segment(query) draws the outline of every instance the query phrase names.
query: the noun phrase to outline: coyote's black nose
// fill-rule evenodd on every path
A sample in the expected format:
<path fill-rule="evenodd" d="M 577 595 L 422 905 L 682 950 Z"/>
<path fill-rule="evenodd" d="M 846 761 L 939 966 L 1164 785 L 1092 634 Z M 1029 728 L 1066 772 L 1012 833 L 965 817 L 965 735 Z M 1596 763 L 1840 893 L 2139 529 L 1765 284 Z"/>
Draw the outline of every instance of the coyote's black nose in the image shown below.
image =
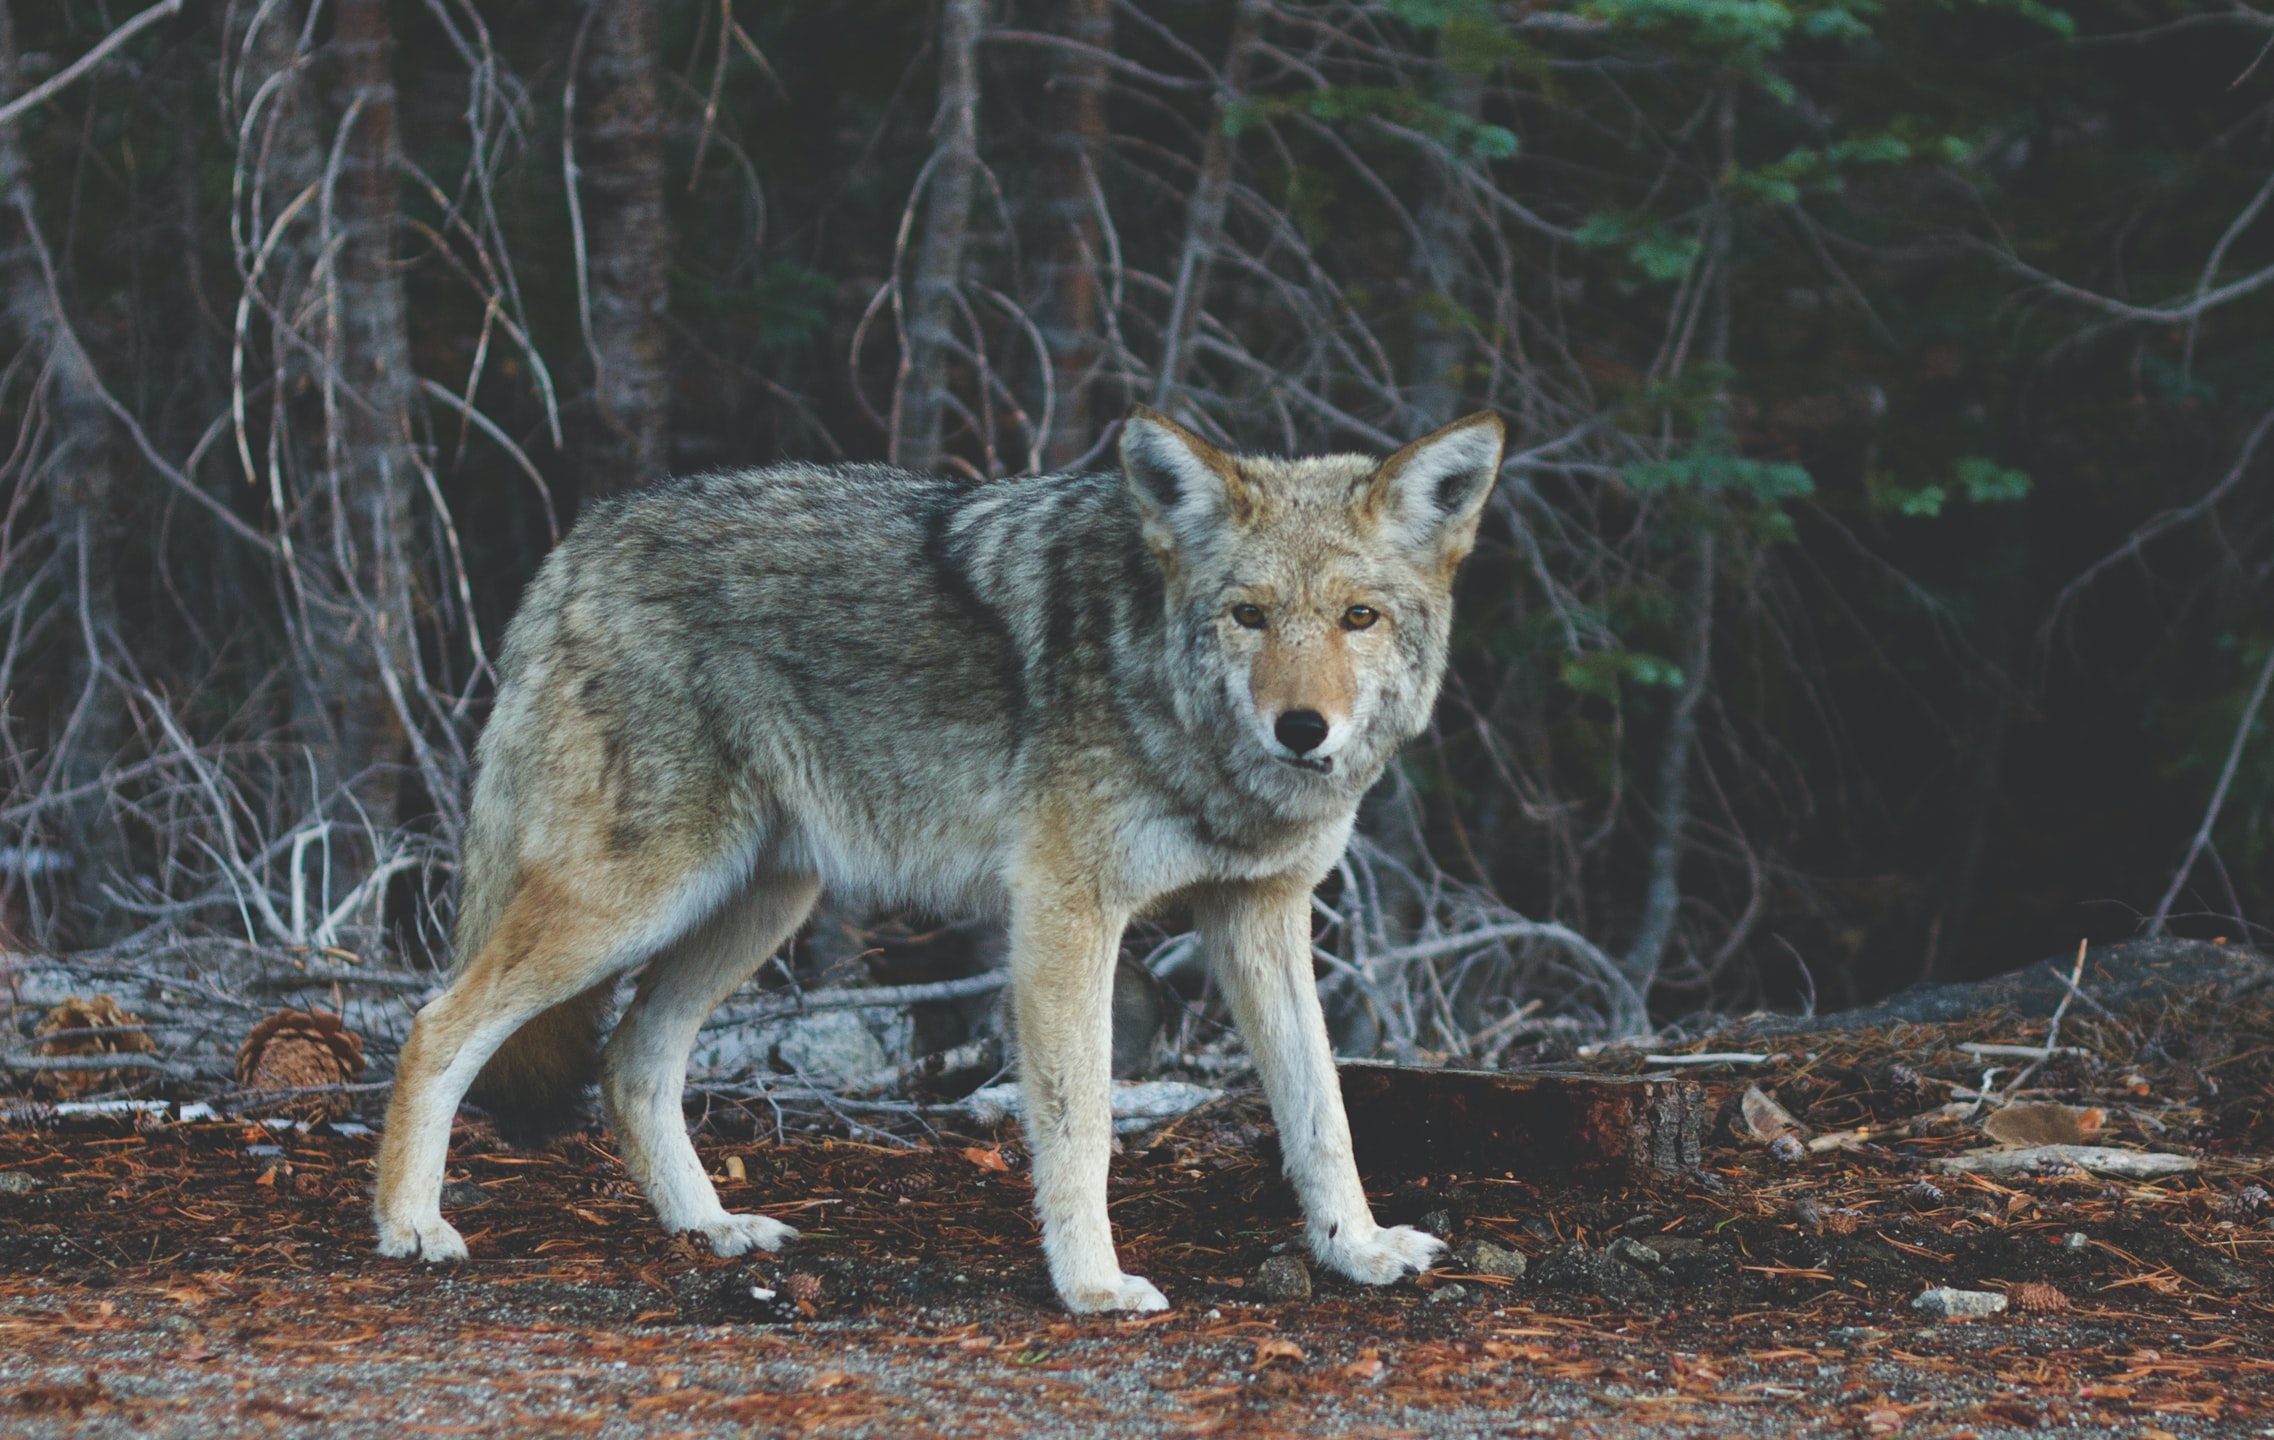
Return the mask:
<path fill-rule="evenodd" d="M 1284 712 L 1275 722 L 1274 733 L 1280 743 L 1298 756 L 1307 754 L 1325 741 L 1329 732 L 1329 723 L 1318 712 L 1306 709 Z"/>

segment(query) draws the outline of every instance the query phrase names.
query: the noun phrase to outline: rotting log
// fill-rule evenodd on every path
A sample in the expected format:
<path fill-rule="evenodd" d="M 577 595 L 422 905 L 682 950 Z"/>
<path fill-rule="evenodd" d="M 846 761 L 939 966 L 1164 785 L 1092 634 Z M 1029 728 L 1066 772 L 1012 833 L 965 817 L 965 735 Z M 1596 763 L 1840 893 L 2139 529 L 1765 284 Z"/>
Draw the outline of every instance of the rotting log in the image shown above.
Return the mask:
<path fill-rule="evenodd" d="M 1358 1161 L 1368 1174 L 1415 1173 L 1449 1169 L 1547 1179 L 1579 1179 L 1608 1184 L 1640 1183 L 1698 1172 L 1710 1112 L 1705 1085 L 1685 1076 L 1615 1076 L 1563 1071 L 1500 1072 L 1409 1068 L 1379 1062 L 1343 1061 L 1338 1067 Z"/>

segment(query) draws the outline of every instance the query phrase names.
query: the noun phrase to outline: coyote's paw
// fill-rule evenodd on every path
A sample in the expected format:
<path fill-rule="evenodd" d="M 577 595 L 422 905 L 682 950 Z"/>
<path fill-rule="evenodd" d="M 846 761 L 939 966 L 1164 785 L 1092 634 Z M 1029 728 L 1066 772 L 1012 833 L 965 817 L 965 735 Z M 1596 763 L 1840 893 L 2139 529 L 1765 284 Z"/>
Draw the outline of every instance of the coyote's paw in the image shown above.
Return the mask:
<path fill-rule="evenodd" d="M 1152 1312 L 1169 1309 L 1169 1303 L 1157 1288 L 1142 1277 L 1121 1274 L 1102 1284 L 1082 1285 L 1061 1289 L 1061 1296 L 1069 1311 L 1080 1314 L 1126 1311 Z"/>
<path fill-rule="evenodd" d="M 385 1257 L 423 1260 L 430 1263 L 454 1262 L 466 1259 L 469 1252 L 459 1232 L 437 1213 L 421 1220 L 409 1222 L 383 1219 L 378 1222 L 378 1253 Z"/>
<path fill-rule="evenodd" d="M 1361 1283 L 1381 1285 L 1427 1269 L 1445 1248 L 1445 1241 L 1410 1227 L 1371 1227 L 1368 1233 L 1354 1233 L 1354 1227 L 1345 1225 L 1314 1245 L 1321 1263 Z"/>
<path fill-rule="evenodd" d="M 706 1238 L 717 1256 L 730 1257 L 742 1255 L 754 1250 L 777 1251 L 799 1234 L 798 1230 L 784 1223 L 761 1215 L 727 1214 L 720 1220 L 688 1227 Z"/>

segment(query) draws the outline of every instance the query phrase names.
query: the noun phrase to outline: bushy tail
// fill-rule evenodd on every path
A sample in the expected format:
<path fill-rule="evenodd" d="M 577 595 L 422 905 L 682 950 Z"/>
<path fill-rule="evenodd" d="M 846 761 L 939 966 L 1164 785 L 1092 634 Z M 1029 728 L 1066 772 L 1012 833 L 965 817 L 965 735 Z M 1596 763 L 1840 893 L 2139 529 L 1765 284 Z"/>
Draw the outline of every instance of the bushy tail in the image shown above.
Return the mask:
<path fill-rule="evenodd" d="M 544 1144 L 577 1125 L 583 1117 L 582 1094 L 597 1078 L 601 1028 L 615 987 L 613 978 L 540 1013 L 509 1038 L 485 1065 L 470 1088 L 468 1098 L 489 1114 L 502 1138 L 516 1146 L 531 1147 Z"/>

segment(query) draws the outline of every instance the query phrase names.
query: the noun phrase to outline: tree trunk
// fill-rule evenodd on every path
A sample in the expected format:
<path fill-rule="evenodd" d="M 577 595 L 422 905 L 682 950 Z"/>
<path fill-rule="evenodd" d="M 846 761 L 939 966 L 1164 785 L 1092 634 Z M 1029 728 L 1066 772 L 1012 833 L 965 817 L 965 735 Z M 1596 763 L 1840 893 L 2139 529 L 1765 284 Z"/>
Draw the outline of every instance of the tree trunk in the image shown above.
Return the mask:
<path fill-rule="evenodd" d="M 1717 549 L 1712 530 L 1702 524 L 1696 537 L 1687 607 L 1689 628 L 1683 661 L 1683 683 L 1662 742 L 1657 791 L 1658 829 L 1649 855 L 1644 903 L 1636 934 L 1620 965 L 1630 982 L 1646 999 L 1672 935 L 1680 900 L 1679 871 L 1686 844 L 1688 771 L 1697 738 L 1697 713 L 1706 689 L 1710 667 Z"/>
<path fill-rule="evenodd" d="M 1094 441 L 1090 391 L 1099 355 L 1099 261 L 1102 239 L 1094 175 L 1095 158 L 1106 131 L 1107 68 L 1102 56 L 1058 50 L 1046 94 L 1046 124 L 1042 168 L 1049 250 L 1043 273 L 1048 295 L 1042 330 L 1053 380 L 1055 407 L 1044 447 L 1044 465 L 1052 470 L 1070 466 L 1090 449 Z M 1110 51 L 1113 41 L 1112 0 L 1067 0 L 1061 11 L 1060 33 L 1099 51 Z"/>
<path fill-rule="evenodd" d="M 306 499 L 308 561 L 328 561 L 327 573 L 311 579 L 299 732 L 317 759 L 322 800 L 345 787 L 356 804 L 342 819 L 367 822 L 382 834 L 396 824 L 406 730 L 388 681 L 407 681 L 411 660 L 408 634 L 412 488 L 416 480 L 409 423 L 415 381 L 409 358 L 404 293 L 395 255 L 398 173 L 395 93 L 389 69 L 390 30 L 385 0 L 338 0 L 334 41 L 337 96 L 347 128 L 335 184 L 336 229 L 321 339 L 339 380 L 326 402 L 328 426 L 323 493 Z"/>
<path fill-rule="evenodd" d="M 1460 368 L 1468 344 L 1455 296 L 1466 267 L 1471 210 L 1459 161 L 1440 146 L 1427 157 L 1423 199 L 1416 218 L 1419 238 L 1410 263 L 1414 296 L 1412 330 L 1412 403 L 1418 432 L 1434 431 L 1458 417 L 1461 400 Z M 1440 48 L 1448 109 L 1474 122 L 1481 112 L 1482 77 L 1452 69 L 1443 62 Z"/>
<path fill-rule="evenodd" d="M 1223 235 L 1236 142 L 1227 125 L 1228 110 L 1245 95 L 1251 59 L 1266 9 L 1265 0 L 1240 0 L 1234 13 L 1226 57 L 1182 241 L 1152 403 L 1155 409 L 1168 410 L 1188 373 L 1193 339 L 1204 303 L 1210 267 Z"/>
<path fill-rule="evenodd" d="M 953 324 L 969 230 L 971 206 L 978 168 L 976 116 L 978 102 L 977 45 L 987 20 L 987 0 L 944 0 L 941 33 L 941 78 L 923 236 L 911 287 L 906 343 L 894 399 L 891 457 L 894 463 L 922 473 L 938 468 L 942 457 L 948 363 L 954 345 Z"/>
<path fill-rule="evenodd" d="M 594 8 L 589 52 L 582 79 L 587 97 L 577 117 L 580 174 L 587 220 L 594 395 L 598 426 L 585 486 L 591 496 L 650 483 L 668 473 L 670 392 L 665 327 L 670 240 L 664 213 L 665 155 L 655 0 L 589 0 Z"/>

